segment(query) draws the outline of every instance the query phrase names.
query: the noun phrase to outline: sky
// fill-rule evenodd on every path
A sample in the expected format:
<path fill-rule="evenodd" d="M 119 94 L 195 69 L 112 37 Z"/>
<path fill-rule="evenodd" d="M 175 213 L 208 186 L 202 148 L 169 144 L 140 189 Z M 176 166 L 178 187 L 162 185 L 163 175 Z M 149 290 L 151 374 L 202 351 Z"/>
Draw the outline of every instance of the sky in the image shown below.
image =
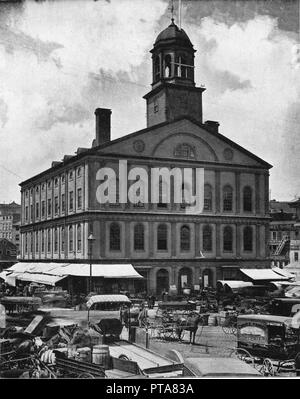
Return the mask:
<path fill-rule="evenodd" d="M 112 108 L 112 139 L 117 138 L 146 127 L 146 104 L 142 96 L 150 90 L 151 78 L 151 56 L 149 52 L 159 32 L 170 24 L 170 0 L 21 0 L 11 3 L 0 1 L 0 202 L 20 201 L 20 182 L 50 167 L 52 161 L 62 159 L 65 154 L 74 154 L 78 147 L 90 147 L 95 134 L 94 110 L 98 107 Z M 182 27 L 188 34 L 196 50 L 195 73 L 197 86 L 204 84 L 206 88 L 203 98 L 204 120 L 217 120 L 220 124 L 220 132 L 273 165 L 270 174 L 271 199 L 290 200 L 300 195 L 300 65 L 296 61 L 295 52 L 299 43 L 299 2 L 295 0 L 228 1 L 222 0 L 182 0 Z M 175 22 L 178 22 L 178 1 L 174 0 Z"/>

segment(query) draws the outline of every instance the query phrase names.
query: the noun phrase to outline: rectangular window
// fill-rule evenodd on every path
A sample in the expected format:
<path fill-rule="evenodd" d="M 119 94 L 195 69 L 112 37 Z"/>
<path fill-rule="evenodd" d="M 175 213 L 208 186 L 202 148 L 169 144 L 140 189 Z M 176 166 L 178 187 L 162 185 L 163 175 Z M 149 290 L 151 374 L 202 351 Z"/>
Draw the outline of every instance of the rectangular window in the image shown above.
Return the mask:
<path fill-rule="evenodd" d="M 65 230 L 63 227 L 61 230 L 61 251 L 64 252 L 65 248 Z"/>
<path fill-rule="evenodd" d="M 36 251 L 37 253 L 39 250 L 39 237 L 38 232 L 36 232 L 35 237 Z"/>
<path fill-rule="evenodd" d="M 82 247 L 82 243 L 81 230 L 81 226 L 80 223 L 77 227 L 77 251 L 79 251 L 80 252 Z"/>
<path fill-rule="evenodd" d="M 65 211 L 65 194 L 62 194 L 61 197 L 61 210 L 63 214 Z"/>
<path fill-rule="evenodd" d="M 47 200 L 48 208 L 47 213 L 48 211 L 48 216 L 51 216 L 51 199 L 49 199 Z"/>
<path fill-rule="evenodd" d="M 77 208 L 80 209 L 82 208 L 82 190 L 80 187 L 77 191 Z"/>
<path fill-rule="evenodd" d="M 33 252 L 33 233 L 30 233 L 30 251 L 32 255 Z"/>
<path fill-rule="evenodd" d="M 73 191 L 70 191 L 69 194 L 69 210 L 72 211 L 73 209 L 73 198 L 74 196 Z"/>
<path fill-rule="evenodd" d="M 47 240 L 47 252 L 51 252 L 51 229 L 48 229 Z"/>
<path fill-rule="evenodd" d="M 45 250 L 45 233 L 43 229 L 41 232 L 41 250 L 44 254 Z"/>
<path fill-rule="evenodd" d="M 71 225 L 69 228 L 69 252 L 73 252 L 73 229 Z"/>
<path fill-rule="evenodd" d="M 41 204 L 41 215 L 43 219 L 45 216 L 45 201 L 42 201 Z"/>
<path fill-rule="evenodd" d="M 56 215 L 57 215 L 59 210 L 58 197 L 56 196 L 54 200 L 55 214 Z"/>
<path fill-rule="evenodd" d="M 55 228 L 54 233 L 54 250 L 57 254 L 58 250 L 58 230 L 59 229 Z"/>
<path fill-rule="evenodd" d="M 36 203 L 36 218 L 39 218 L 39 203 Z"/>
<path fill-rule="evenodd" d="M 294 253 L 294 259 L 296 263 L 299 259 L 299 253 L 297 252 Z"/>
<path fill-rule="evenodd" d="M 33 216 L 33 205 L 30 205 L 30 219 L 32 222 Z"/>
<path fill-rule="evenodd" d="M 28 221 L 28 206 L 26 206 L 25 209 L 25 220 Z"/>

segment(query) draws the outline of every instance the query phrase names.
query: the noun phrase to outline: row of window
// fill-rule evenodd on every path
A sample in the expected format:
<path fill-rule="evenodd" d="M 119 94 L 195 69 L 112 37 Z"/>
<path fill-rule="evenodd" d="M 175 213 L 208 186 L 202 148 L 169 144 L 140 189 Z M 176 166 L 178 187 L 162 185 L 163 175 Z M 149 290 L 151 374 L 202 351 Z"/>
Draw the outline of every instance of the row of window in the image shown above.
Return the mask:
<path fill-rule="evenodd" d="M 110 251 L 121 251 L 121 227 L 119 223 L 113 223 L 110 225 L 109 238 Z M 159 224 L 157 230 L 157 240 L 156 244 L 157 250 L 168 251 L 168 229 L 166 224 Z M 145 242 L 144 238 L 145 234 L 145 229 L 143 224 L 136 224 L 134 227 L 134 250 L 145 250 Z M 191 247 L 191 228 L 187 225 L 183 225 L 180 230 L 180 251 L 190 251 Z M 234 234 L 232 226 L 225 226 L 223 230 L 223 252 L 233 252 Z M 209 225 L 205 225 L 203 228 L 203 251 L 210 252 L 213 250 L 213 228 Z M 247 225 L 243 230 L 243 247 L 244 251 L 253 251 L 253 228 Z"/>
<path fill-rule="evenodd" d="M 229 185 L 225 185 L 223 188 L 223 206 L 222 208 L 224 212 L 229 212 L 233 211 L 233 195 L 234 189 Z M 242 208 L 244 212 L 252 212 L 253 208 L 253 201 L 252 188 L 249 186 L 244 186 L 242 193 Z M 210 184 L 205 184 L 204 189 L 204 211 L 212 211 L 213 207 L 213 190 Z"/>
<path fill-rule="evenodd" d="M 51 252 L 52 248 L 52 239 L 53 241 L 53 249 L 56 254 L 59 250 L 59 241 L 60 243 L 60 251 L 63 252 L 65 251 L 65 228 L 61 226 L 60 231 L 60 240 L 59 237 L 59 228 L 55 228 L 53 231 L 53 238 L 52 235 L 52 230 L 48 229 L 35 232 L 35 239 L 33 242 L 33 233 L 25 234 L 24 245 L 24 250 L 27 254 L 29 250 L 29 241 L 30 243 L 30 252 L 33 253 L 35 249 L 36 254 L 40 249 L 42 253 Z M 80 223 L 76 227 L 70 226 L 68 228 L 68 251 L 71 252 L 77 250 L 79 253 L 82 249 L 82 228 Z M 74 243 L 74 239 L 75 227 L 76 229 L 76 249 Z M 35 248 L 33 247 L 35 242 Z"/>
<path fill-rule="evenodd" d="M 74 180 L 75 173 L 78 179 L 82 176 L 82 168 L 78 167 L 76 171 L 69 171 L 67 174 L 69 182 L 70 181 Z M 60 180 L 62 185 L 66 184 L 65 183 L 65 174 L 63 174 L 59 177 L 61 178 L 57 177 L 53 180 L 54 187 L 58 187 L 59 183 L 59 179 Z M 25 193 L 25 197 L 27 198 L 30 192 L 30 195 L 33 195 L 34 190 L 32 187 L 30 190 L 26 190 Z M 47 185 L 47 186 L 49 190 L 52 186 L 52 180 L 48 180 Z M 41 184 L 41 191 L 44 191 L 46 187 L 46 183 Z M 36 186 L 34 191 L 38 194 L 40 190 L 40 186 Z"/>
<path fill-rule="evenodd" d="M 52 216 L 52 209 L 53 203 L 52 199 L 48 198 L 47 201 L 47 209 L 46 206 L 46 201 L 42 199 L 41 203 L 36 202 L 35 207 L 35 218 L 38 219 L 41 214 L 41 218 L 45 218 L 47 210 L 47 216 Z M 64 213 L 66 209 L 66 203 L 65 192 L 61 196 L 61 200 L 59 205 L 59 197 L 57 196 L 54 197 L 54 215 L 58 215 L 60 211 L 60 213 Z M 71 213 L 74 209 L 74 191 L 71 191 L 67 194 L 69 195 L 68 200 L 68 208 Z M 77 208 L 78 210 L 82 209 L 82 188 L 77 188 Z M 25 221 L 29 221 L 29 207 L 25 205 Z M 32 220 L 34 214 L 33 203 L 30 207 L 30 220 Z"/>
<path fill-rule="evenodd" d="M 35 232 L 35 252 L 39 252 L 41 244 L 41 252 L 45 252 L 45 244 L 47 247 L 47 252 L 51 252 L 52 232 L 50 228 L 46 230 L 41 230 L 41 241 L 39 238 L 39 231 Z M 109 247 L 111 251 L 121 251 L 121 227 L 119 223 L 111 223 L 109 231 Z M 145 251 L 145 226 L 141 223 L 134 225 L 134 240 L 133 242 L 135 251 Z M 159 251 L 168 251 L 168 229 L 166 224 L 160 224 L 157 228 L 157 239 L 156 246 Z M 191 228 L 187 225 L 182 225 L 180 231 L 180 251 L 190 251 L 191 247 Z M 225 226 L 223 230 L 223 252 L 233 252 L 234 234 L 232 226 Z M 203 228 L 203 251 L 210 252 L 213 250 L 213 230 L 211 225 L 205 225 Z M 243 247 L 244 251 L 253 251 L 253 228 L 247 225 L 243 230 Z M 73 253 L 74 249 L 74 228 L 72 225 L 68 227 L 68 251 Z M 81 251 L 82 247 L 82 233 L 81 224 L 76 225 L 76 247 L 77 251 Z M 59 229 L 55 228 L 53 234 L 54 248 L 54 252 L 58 252 L 59 240 Z M 61 251 L 65 251 L 65 230 L 63 226 L 61 229 Z M 29 233 L 25 237 L 25 253 L 28 253 L 28 243 Z M 33 252 L 33 242 L 31 234 L 30 246 L 31 244 L 30 252 Z"/>

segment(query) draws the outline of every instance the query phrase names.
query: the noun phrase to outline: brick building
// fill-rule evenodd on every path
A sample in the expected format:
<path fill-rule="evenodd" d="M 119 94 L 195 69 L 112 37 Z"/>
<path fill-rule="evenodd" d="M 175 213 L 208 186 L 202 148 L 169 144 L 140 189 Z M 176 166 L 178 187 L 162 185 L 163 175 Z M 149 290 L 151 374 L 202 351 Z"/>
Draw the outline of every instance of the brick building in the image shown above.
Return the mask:
<path fill-rule="evenodd" d="M 21 259 L 25 261 L 88 262 L 90 254 L 96 268 L 105 263 L 132 264 L 145 279 L 135 285 L 135 289 L 160 292 L 171 287 L 180 292 L 185 284 L 189 286 L 206 285 L 215 285 L 218 279 L 234 279 L 239 268 L 257 268 L 270 266 L 268 255 L 269 225 L 269 164 L 221 134 L 218 121 L 203 121 L 202 110 L 202 95 L 205 89 L 194 85 L 194 48 L 185 32 L 173 23 L 159 34 L 151 51 L 153 65 L 152 90 L 145 95 L 147 111 L 147 128 L 112 141 L 110 136 L 111 111 L 103 108 L 96 109 L 96 137 L 91 148 L 78 148 L 75 155 L 66 155 L 61 162 L 53 162 L 51 168 L 21 183 L 22 205 L 21 233 L 22 239 Z M 165 203 L 161 197 L 158 203 L 122 203 L 117 190 L 117 203 L 99 203 L 97 196 L 100 184 L 99 169 L 109 167 L 116 171 L 118 187 L 135 168 L 139 168 L 150 178 L 152 167 L 175 169 L 191 168 L 194 172 L 198 168 L 204 168 L 204 211 L 199 214 L 188 214 L 185 203 L 177 203 L 171 195 L 170 202 Z M 127 174 L 124 180 L 124 170 L 119 170 L 119 160 L 127 160 Z M 92 233 L 95 240 L 89 255 L 88 236 Z M 150 198 L 154 188 L 149 185 L 148 192 Z"/>

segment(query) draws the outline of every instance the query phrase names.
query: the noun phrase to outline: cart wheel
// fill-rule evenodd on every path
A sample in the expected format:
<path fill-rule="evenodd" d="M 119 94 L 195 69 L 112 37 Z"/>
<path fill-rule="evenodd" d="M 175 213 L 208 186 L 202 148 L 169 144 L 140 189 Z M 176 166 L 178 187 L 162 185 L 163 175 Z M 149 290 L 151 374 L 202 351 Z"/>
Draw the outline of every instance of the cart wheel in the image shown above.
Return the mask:
<path fill-rule="evenodd" d="M 81 374 L 77 377 L 80 379 L 95 379 L 95 377 L 91 374 L 86 372 Z"/>
<path fill-rule="evenodd" d="M 272 361 L 270 359 L 266 358 L 267 359 L 264 359 L 262 368 L 261 369 L 261 373 L 265 376 L 274 376 L 275 374 L 275 370 Z"/>
<path fill-rule="evenodd" d="M 237 335 L 237 328 L 233 326 L 231 326 L 230 329 L 230 334 L 235 335 Z"/>
<path fill-rule="evenodd" d="M 129 360 L 131 359 L 127 356 L 123 354 L 119 356 L 119 359 L 125 360 Z"/>
<path fill-rule="evenodd" d="M 222 326 L 222 329 L 225 334 L 230 334 L 231 332 L 231 327 L 227 326 Z"/>
<path fill-rule="evenodd" d="M 247 363 L 252 363 L 253 367 L 254 365 L 254 359 L 250 353 L 246 350 L 242 348 L 236 348 L 238 349 L 234 349 L 231 354 L 230 356 L 231 358 L 233 354 L 239 359 Z"/>

